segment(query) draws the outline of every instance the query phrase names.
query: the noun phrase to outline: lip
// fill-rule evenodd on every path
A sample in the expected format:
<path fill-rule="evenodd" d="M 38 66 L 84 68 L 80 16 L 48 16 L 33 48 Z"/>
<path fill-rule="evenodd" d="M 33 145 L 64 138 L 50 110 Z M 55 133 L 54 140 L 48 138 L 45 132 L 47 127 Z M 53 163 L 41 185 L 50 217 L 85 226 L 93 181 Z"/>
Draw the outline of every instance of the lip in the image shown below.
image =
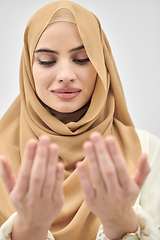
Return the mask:
<path fill-rule="evenodd" d="M 56 96 L 63 99 L 71 99 L 75 97 L 80 94 L 81 90 L 82 89 L 76 88 L 57 88 L 59 89 L 54 89 L 50 91 Z"/>

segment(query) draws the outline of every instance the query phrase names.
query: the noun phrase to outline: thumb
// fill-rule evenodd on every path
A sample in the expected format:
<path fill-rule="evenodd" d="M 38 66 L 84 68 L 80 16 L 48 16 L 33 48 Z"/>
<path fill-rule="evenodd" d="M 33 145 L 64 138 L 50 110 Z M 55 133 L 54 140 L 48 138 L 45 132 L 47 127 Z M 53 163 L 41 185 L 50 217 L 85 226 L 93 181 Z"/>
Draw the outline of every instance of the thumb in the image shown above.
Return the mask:
<path fill-rule="evenodd" d="M 138 167 L 135 173 L 134 174 L 133 176 L 132 174 L 132 179 L 137 183 L 140 188 L 141 188 L 148 175 L 150 171 L 150 167 L 148 163 L 147 162 L 147 154 L 143 153 L 145 154 L 142 154 L 138 162 Z"/>
<path fill-rule="evenodd" d="M 1 168 L 0 174 L 5 185 L 7 191 L 10 195 L 10 193 L 14 187 L 16 183 L 16 179 L 13 173 L 11 165 L 7 158 L 4 156 L 0 156 L 0 160 Z"/>

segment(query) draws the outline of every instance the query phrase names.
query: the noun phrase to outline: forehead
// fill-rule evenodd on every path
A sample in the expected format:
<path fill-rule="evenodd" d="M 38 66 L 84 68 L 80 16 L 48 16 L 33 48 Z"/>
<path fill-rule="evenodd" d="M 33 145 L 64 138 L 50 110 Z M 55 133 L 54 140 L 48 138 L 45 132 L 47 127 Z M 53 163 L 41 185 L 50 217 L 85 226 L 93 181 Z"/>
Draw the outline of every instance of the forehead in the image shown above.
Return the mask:
<path fill-rule="evenodd" d="M 37 47 L 43 47 L 47 44 L 51 46 L 54 45 L 60 46 L 62 47 L 66 45 L 66 44 L 70 45 L 74 45 L 77 46 L 77 44 L 80 45 L 82 44 L 82 41 L 78 31 L 77 25 L 73 23 L 62 21 L 64 22 L 59 22 L 53 23 L 49 25 L 48 26 L 41 36 L 38 42 Z"/>

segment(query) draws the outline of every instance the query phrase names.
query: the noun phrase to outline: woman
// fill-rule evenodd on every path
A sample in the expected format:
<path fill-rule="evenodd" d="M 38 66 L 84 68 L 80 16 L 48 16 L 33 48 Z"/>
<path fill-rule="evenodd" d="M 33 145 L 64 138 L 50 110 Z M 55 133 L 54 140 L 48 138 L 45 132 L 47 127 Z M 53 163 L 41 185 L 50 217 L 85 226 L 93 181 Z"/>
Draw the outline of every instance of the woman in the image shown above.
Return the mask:
<path fill-rule="evenodd" d="M 127 239 L 159 239 L 159 233 L 157 227 L 160 214 L 159 210 L 160 196 L 156 195 L 159 175 L 155 172 L 158 167 L 159 141 L 154 137 L 143 131 L 136 132 L 127 109 L 120 81 L 108 42 L 97 18 L 91 13 L 82 7 L 74 3 L 66 1 L 58 1 L 47 5 L 38 11 L 28 22 L 24 38 L 24 48 L 22 54 L 20 70 L 20 94 L 1 120 L 0 135 L 1 173 L 4 183 L 1 180 L 0 219 L 2 225 L 0 235 L 1 239 L 10 239 L 11 234 L 13 240 L 26 239 L 54 239 L 58 240 L 65 239 Z M 146 154 L 140 154 L 145 150 L 150 155 L 148 160 L 152 165 L 151 173 L 145 181 L 149 171 Z M 151 192 L 153 197 L 152 204 L 147 199 Z M 145 180 L 141 195 L 139 192 Z M 10 165 L 11 161 L 13 172 Z M 153 185 L 152 191 L 150 185 Z M 8 194 L 5 189 L 5 184 Z"/>

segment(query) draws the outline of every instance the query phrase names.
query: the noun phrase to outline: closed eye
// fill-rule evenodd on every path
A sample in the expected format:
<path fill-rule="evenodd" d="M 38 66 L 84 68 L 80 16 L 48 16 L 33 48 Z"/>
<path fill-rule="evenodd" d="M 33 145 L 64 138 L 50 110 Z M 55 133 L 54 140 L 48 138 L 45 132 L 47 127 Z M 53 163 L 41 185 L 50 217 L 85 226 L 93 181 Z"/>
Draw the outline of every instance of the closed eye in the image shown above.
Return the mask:
<path fill-rule="evenodd" d="M 55 64 L 57 62 L 55 61 L 43 61 L 39 59 L 38 58 L 38 63 L 41 65 L 49 66 Z"/>
<path fill-rule="evenodd" d="M 90 58 L 85 58 L 87 59 L 74 59 L 73 62 L 75 62 L 77 64 L 82 65 L 91 60 L 88 59 Z"/>
<path fill-rule="evenodd" d="M 54 61 L 43 61 L 39 59 L 38 58 L 38 63 L 41 65 L 46 66 L 50 66 L 56 63 L 55 59 Z M 89 60 L 90 62 L 89 58 L 84 58 L 86 59 L 73 59 L 73 62 L 77 63 L 75 64 L 83 65 L 87 63 Z"/>

